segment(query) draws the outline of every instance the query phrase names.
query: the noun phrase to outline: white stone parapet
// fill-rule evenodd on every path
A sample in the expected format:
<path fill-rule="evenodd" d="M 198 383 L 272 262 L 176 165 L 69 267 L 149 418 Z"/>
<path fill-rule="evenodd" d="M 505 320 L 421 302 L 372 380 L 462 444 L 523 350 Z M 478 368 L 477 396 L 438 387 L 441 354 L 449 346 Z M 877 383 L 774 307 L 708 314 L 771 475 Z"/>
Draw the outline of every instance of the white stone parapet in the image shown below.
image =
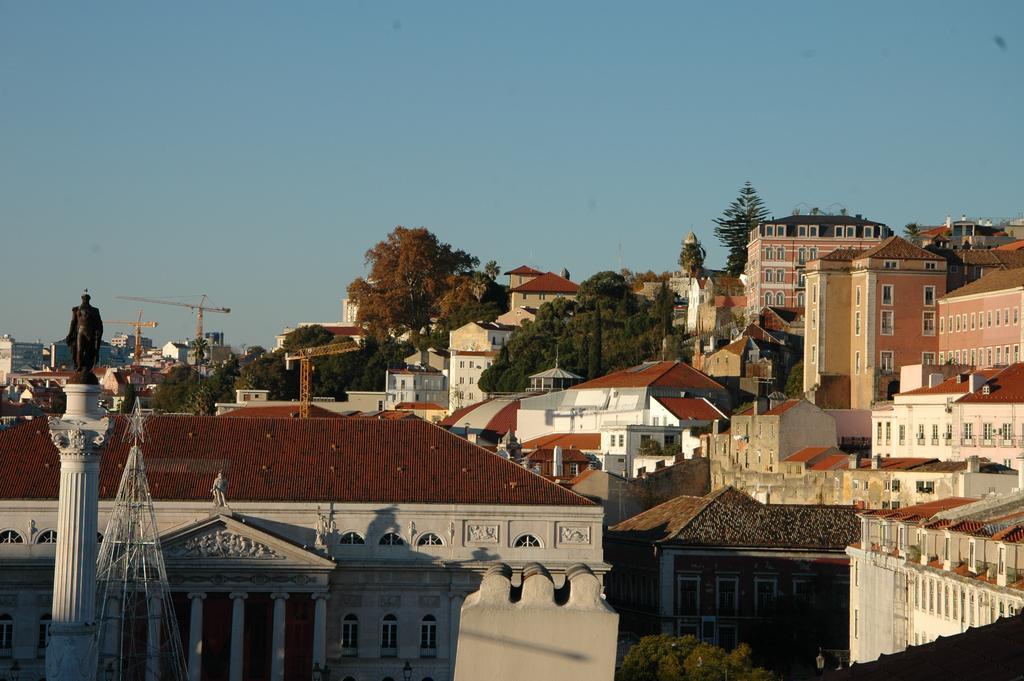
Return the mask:
<path fill-rule="evenodd" d="M 96 652 L 94 648 L 98 517 L 98 485 L 100 453 L 114 421 L 98 406 L 99 385 L 69 384 L 64 388 L 67 399 L 66 413 L 62 417 L 49 419 L 52 440 L 60 453 L 61 464 L 51 630 L 46 659 L 47 678 L 66 680 L 94 679 L 96 675 Z"/>

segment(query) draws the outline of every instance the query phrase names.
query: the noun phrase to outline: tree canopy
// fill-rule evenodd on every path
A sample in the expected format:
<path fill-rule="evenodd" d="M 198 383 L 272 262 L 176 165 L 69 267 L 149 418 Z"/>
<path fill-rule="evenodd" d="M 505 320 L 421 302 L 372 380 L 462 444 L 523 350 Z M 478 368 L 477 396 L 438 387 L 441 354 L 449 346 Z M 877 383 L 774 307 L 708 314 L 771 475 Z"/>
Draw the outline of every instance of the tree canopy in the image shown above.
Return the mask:
<path fill-rule="evenodd" d="M 387 237 L 366 252 L 365 261 L 370 270 L 368 277 L 355 279 L 348 288 L 349 297 L 358 307 L 358 321 L 367 325 L 371 333 L 381 339 L 408 331 L 416 334 L 431 324 L 431 319 L 441 314 L 443 304 L 454 295 L 464 300 L 466 294 L 473 295 L 469 276 L 479 263 L 478 259 L 441 241 L 431 232 L 423 227 L 411 229 L 399 225 Z"/>
<path fill-rule="evenodd" d="M 644 637 L 630 649 L 616 675 L 616 681 L 718 681 L 724 678 L 737 681 L 770 681 L 774 678 L 769 672 L 753 665 L 749 646 L 741 644 L 731 651 L 700 642 L 693 636 L 656 635 Z"/>
<path fill-rule="evenodd" d="M 738 196 L 723 213 L 722 217 L 715 219 L 715 233 L 720 242 L 728 251 L 726 269 L 732 276 L 739 276 L 744 270 L 747 260 L 747 247 L 751 231 L 770 214 L 749 180 L 741 188 Z"/>

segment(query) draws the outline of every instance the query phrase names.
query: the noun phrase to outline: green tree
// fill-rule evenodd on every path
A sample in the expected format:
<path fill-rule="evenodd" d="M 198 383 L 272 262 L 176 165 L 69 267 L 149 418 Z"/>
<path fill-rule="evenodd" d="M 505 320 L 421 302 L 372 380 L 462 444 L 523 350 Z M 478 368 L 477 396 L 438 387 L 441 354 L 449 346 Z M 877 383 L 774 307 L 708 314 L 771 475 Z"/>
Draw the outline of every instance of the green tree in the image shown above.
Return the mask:
<path fill-rule="evenodd" d="M 233 402 L 235 397 L 234 392 L 236 384 L 241 374 L 239 358 L 233 354 L 224 361 L 217 364 L 206 382 L 213 397 L 216 402 Z"/>
<path fill-rule="evenodd" d="M 155 410 L 166 413 L 181 413 L 186 411 L 190 394 L 200 381 L 198 374 L 191 366 L 178 365 L 172 368 L 165 378 L 156 388 L 153 396 L 152 405 Z"/>
<path fill-rule="evenodd" d="M 804 393 L 803 388 L 803 376 L 804 370 L 802 361 L 795 364 L 791 369 L 785 384 L 784 391 L 787 397 L 796 399 L 802 397 Z"/>
<path fill-rule="evenodd" d="M 489 260 L 484 266 L 483 271 L 491 281 L 495 281 L 501 273 L 501 269 L 495 260 Z"/>
<path fill-rule="evenodd" d="M 706 251 L 697 239 L 693 232 L 690 232 L 684 240 L 681 249 L 679 259 L 680 271 L 692 277 L 698 276 L 704 270 L 704 263 L 706 256 Z"/>
<path fill-rule="evenodd" d="M 129 381 L 126 386 L 124 395 L 120 407 L 119 412 L 123 414 L 130 414 L 134 408 L 135 402 L 137 398 L 134 384 Z"/>
<path fill-rule="evenodd" d="M 685 678 L 681 673 L 674 678 L 665 678 L 661 672 L 682 670 L 688 656 L 699 644 L 694 636 L 681 636 L 657 635 L 644 637 L 632 647 L 624 658 L 622 666 L 616 675 L 616 681 L 679 681 Z M 669 658 L 673 662 L 665 662 Z"/>
<path fill-rule="evenodd" d="M 906 224 L 904 228 L 904 235 L 907 239 L 911 239 L 918 236 L 921 232 L 920 227 L 917 222 L 912 222 Z"/>
<path fill-rule="evenodd" d="M 189 343 L 190 351 L 193 357 L 194 365 L 197 369 L 204 363 L 209 346 L 207 339 L 200 337 L 196 337 Z"/>
<path fill-rule="evenodd" d="M 602 347 L 603 343 L 602 336 L 602 319 L 600 302 L 598 302 L 595 309 L 593 317 L 593 328 L 588 351 L 588 376 L 591 380 L 602 375 Z"/>
<path fill-rule="evenodd" d="M 192 414 L 202 416 L 213 416 L 215 405 L 215 398 L 209 386 L 205 382 L 197 385 L 188 395 L 186 402 L 186 411 Z"/>
<path fill-rule="evenodd" d="M 769 216 L 768 210 L 752 185 L 748 180 L 740 190 L 738 196 L 723 213 L 722 217 L 715 219 L 715 233 L 720 242 L 728 251 L 726 269 L 732 276 L 738 276 L 744 271 L 747 260 L 747 249 L 751 231 Z"/>

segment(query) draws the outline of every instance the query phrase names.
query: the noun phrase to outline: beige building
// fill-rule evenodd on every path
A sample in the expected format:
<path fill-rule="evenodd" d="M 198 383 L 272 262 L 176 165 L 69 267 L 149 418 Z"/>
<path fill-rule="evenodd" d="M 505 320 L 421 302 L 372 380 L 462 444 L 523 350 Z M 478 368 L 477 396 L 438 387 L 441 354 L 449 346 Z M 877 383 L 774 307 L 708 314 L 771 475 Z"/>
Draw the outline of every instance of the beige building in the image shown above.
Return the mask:
<path fill-rule="evenodd" d="M 474 321 L 449 332 L 449 349 L 453 351 L 495 351 L 504 346 L 516 327 L 493 322 Z"/>
<path fill-rule="evenodd" d="M 807 310 L 804 350 L 804 389 L 820 407 L 868 409 L 877 401 L 888 399 L 899 390 L 899 368 L 911 364 L 936 364 L 938 347 L 937 328 L 937 301 L 946 291 L 946 260 L 897 237 L 889 237 L 879 245 L 866 250 L 843 248 L 806 264 Z"/>
<path fill-rule="evenodd" d="M 869 511 L 861 514 L 861 541 L 846 548 L 850 559 L 850 659 L 855 662 L 867 662 L 943 636 L 951 636 L 1020 612 L 1024 606 L 1024 493 L 1020 492 L 984 500 L 952 498 L 894 510 Z"/>
<path fill-rule="evenodd" d="M 509 272 L 510 280 L 510 310 L 516 310 L 522 308 L 537 308 L 546 302 L 561 298 L 575 300 L 579 289 L 579 285 L 569 280 L 567 271 L 562 276 L 552 272 L 542 273 L 531 268 L 521 267 Z"/>

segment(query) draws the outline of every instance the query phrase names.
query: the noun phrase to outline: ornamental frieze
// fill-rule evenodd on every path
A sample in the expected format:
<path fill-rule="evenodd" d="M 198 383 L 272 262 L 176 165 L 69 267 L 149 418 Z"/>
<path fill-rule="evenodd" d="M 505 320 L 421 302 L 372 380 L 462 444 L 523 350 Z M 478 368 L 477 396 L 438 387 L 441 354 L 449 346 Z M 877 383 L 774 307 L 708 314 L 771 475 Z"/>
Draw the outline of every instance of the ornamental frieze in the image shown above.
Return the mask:
<path fill-rule="evenodd" d="M 217 531 L 190 538 L 180 545 L 169 547 L 167 551 L 169 556 L 185 558 L 194 557 L 210 558 L 257 559 L 279 559 L 283 558 L 273 549 L 267 545 L 225 530 Z"/>

